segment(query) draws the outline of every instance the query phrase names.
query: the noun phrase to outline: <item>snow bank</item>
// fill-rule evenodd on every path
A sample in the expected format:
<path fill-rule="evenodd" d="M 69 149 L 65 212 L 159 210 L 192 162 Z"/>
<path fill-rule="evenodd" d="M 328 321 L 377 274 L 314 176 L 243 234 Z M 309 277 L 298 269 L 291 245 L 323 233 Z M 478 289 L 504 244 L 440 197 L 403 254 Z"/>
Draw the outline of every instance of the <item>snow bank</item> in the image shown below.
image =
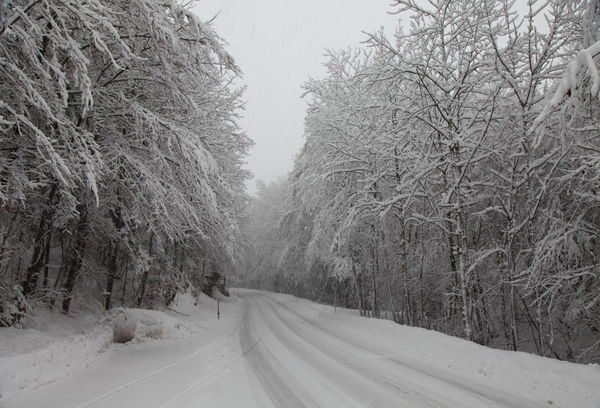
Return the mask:
<path fill-rule="evenodd" d="M 100 352 L 112 343 L 141 342 L 151 339 L 182 337 L 192 332 L 177 319 L 159 311 L 136 309 L 117 308 L 112 310 L 100 319 L 89 315 L 82 315 L 75 319 L 69 318 L 41 310 L 29 325 L 36 328 L 19 329 L 5 328 L 0 329 L 0 400 L 10 397 L 22 390 L 33 388 L 54 381 L 88 365 L 98 358 Z"/>
<path fill-rule="evenodd" d="M 203 306 L 212 304 L 215 301 L 201 292 L 197 297 L 193 296 L 191 289 L 189 289 L 184 293 L 178 293 L 173 301 L 169 307 L 173 311 L 180 314 L 187 315 L 192 315 L 198 312 Z"/>
<path fill-rule="evenodd" d="M 7 356 L 0 358 L 0 398 L 6 398 L 23 389 L 35 387 L 55 380 L 78 368 L 83 368 L 96 358 L 99 352 L 111 342 L 113 337 L 112 329 L 105 326 L 98 326 L 81 335 L 74 336 L 48 343 L 39 348 L 39 342 L 49 338 L 42 333 L 37 336 L 31 330 L 22 338 L 27 343 L 36 347 L 33 351 L 19 354 L 11 353 Z"/>
<path fill-rule="evenodd" d="M 519 395 L 535 401 L 543 401 L 550 406 L 581 408 L 588 407 L 598 408 L 600 403 L 600 366 L 593 364 L 584 365 L 547 358 L 524 352 L 516 352 L 494 349 L 431 330 L 400 325 L 391 322 L 362 318 L 361 329 L 362 333 L 371 333 L 369 341 L 388 350 L 406 365 L 426 374 L 446 381 L 451 380 L 457 383 L 478 384 L 514 395 Z M 359 318 L 352 315 L 351 320 Z M 343 310 L 342 314 L 349 313 Z"/>
<path fill-rule="evenodd" d="M 321 305 L 286 295 L 269 294 L 270 297 L 309 321 L 328 331 L 334 332 L 351 343 L 372 345 L 373 352 L 377 353 L 427 376 L 460 386 L 466 384 L 473 385 L 477 389 L 520 396 L 535 401 L 543 401 L 545 405 L 566 408 L 600 408 L 600 364 L 579 364 L 556 360 L 522 352 L 514 352 L 489 348 L 478 344 L 430 330 L 401 325 L 387 320 L 371 319 L 358 316 L 357 311 L 339 308 L 335 313 L 333 307 Z"/>
<path fill-rule="evenodd" d="M 176 317 L 181 321 L 181 324 L 194 333 L 206 332 L 210 329 L 205 325 L 216 318 L 217 308 L 217 301 L 201 292 L 194 296 L 190 288 L 184 293 L 178 293 L 174 300 L 169 307 L 169 311 L 176 313 Z"/>

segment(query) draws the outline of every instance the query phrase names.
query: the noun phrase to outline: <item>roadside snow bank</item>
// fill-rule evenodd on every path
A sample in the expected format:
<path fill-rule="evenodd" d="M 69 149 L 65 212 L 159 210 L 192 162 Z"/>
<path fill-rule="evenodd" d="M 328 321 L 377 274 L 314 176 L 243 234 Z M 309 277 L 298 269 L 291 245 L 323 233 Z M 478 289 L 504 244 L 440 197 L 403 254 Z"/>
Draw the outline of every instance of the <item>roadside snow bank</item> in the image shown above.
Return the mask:
<path fill-rule="evenodd" d="M 138 343 L 152 339 L 169 338 L 180 338 L 192 332 L 177 319 L 159 311 L 138 309 L 115 308 L 99 319 L 91 315 L 80 316 L 75 319 L 56 315 L 42 310 L 29 329 L 0 328 L 0 400 L 9 398 L 22 390 L 34 388 L 52 382 L 88 365 L 98 358 L 100 352 L 112 343 L 123 343 L 131 341 Z"/>
<path fill-rule="evenodd" d="M 332 332 L 352 344 L 370 345 L 372 352 L 395 364 L 399 364 L 418 373 L 459 387 L 485 391 L 489 394 L 502 394 L 520 396 L 548 407 L 575 408 L 600 408 L 600 364 L 579 364 L 542 357 L 528 353 L 499 350 L 479 345 L 475 343 L 430 330 L 402 325 L 386 320 L 372 319 L 359 316 L 357 311 L 322 305 L 287 295 L 269 294 L 268 296 L 302 318 L 326 331 Z"/>
<path fill-rule="evenodd" d="M 0 357 L 0 398 L 7 398 L 24 389 L 39 386 L 57 379 L 76 369 L 83 368 L 96 358 L 99 352 L 112 341 L 113 335 L 112 330 L 105 326 L 98 326 L 81 335 L 60 339 L 25 353 L 9 355 L 5 357 Z M 41 339 L 51 340 L 40 331 L 37 337 L 31 329 L 25 338 L 35 344 Z"/>

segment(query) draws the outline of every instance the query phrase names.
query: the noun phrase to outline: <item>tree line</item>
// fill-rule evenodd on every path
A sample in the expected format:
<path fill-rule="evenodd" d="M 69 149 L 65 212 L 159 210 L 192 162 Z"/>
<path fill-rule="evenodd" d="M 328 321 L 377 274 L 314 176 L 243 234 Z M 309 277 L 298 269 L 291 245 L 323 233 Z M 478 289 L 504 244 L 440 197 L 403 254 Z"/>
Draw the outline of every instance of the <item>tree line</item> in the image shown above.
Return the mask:
<path fill-rule="evenodd" d="M 237 125 L 243 91 L 232 83 L 240 71 L 215 31 L 190 11 L 191 3 L 151 0 L 15 0 L 0 3 L 0 326 L 18 325 L 29 304 L 39 302 L 68 313 L 75 301 L 81 308 L 109 308 L 115 303 L 138 306 L 169 302 L 177 291 L 193 282 L 198 288 L 218 275 L 238 267 L 241 239 L 238 224 L 247 200 L 244 185 L 250 174 L 241 167 L 252 143 Z"/>
<path fill-rule="evenodd" d="M 396 11 L 410 17 L 410 24 L 391 38 L 383 33 L 370 34 L 364 47 L 328 52 L 325 77 L 306 82 L 305 143 L 287 180 L 260 186 L 244 230 L 254 236 L 247 279 L 248 284 L 359 309 L 363 315 L 393 319 L 400 323 L 438 330 L 486 345 L 571 360 L 592 361 L 600 359 L 600 199 L 599 77 L 598 70 L 600 6 L 599 1 L 529 1 L 527 12 L 517 13 L 514 1 L 502 0 L 396 0 Z"/>

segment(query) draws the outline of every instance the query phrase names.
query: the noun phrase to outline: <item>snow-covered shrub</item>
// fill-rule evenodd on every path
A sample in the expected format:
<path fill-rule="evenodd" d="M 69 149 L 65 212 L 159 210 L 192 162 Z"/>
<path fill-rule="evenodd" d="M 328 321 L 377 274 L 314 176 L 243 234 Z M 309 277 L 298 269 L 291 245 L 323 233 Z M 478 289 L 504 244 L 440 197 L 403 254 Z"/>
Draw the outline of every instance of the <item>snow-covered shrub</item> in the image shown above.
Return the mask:
<path fill-rule="evenodd" d="M 124 309 L 117 309 L 112 311 L 108 318 L 113 331 L 113 343 L 125 343 L 130 341 L 134 339 L 136 330 L 136 322 L 132 319 L 127 316 Z"/>
<path fill-rule="evenodd" d="M 111 310 L 103 320 L 104 324 L 112 328 L 113 332 L 113 343 L 125 343 L 133 340 L 142 341 L 146 339 L 158 339 L 166 337 L 178 337 L 182 328 L 177 320 L 159 311 L 139 309 L 116 308 Z"/>

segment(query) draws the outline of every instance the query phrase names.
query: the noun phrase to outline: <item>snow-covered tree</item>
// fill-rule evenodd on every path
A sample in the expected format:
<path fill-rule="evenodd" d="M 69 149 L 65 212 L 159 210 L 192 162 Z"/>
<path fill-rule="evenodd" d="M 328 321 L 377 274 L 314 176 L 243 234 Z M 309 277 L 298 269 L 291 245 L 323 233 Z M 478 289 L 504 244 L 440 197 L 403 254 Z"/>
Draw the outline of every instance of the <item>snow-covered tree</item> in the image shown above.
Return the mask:
<path fill-rule="evenodd" d="M 378 32 L 368 37 L 368 49 L 329 52 L 327 77 L 306 82 L 309 105 L 305 125 L 306 141 L 288 181 L 290 217 L 280 226 L 279 237 L 286 236 L 286 246 L 304 252 L 304 267 L 286 278 L 295 282 L 286 289 L 313 286 L 306 293 L 316 299 L 332 301 L 331 291 L 340 287 L 314 279 L 315 269 L 333 281 L 347 282 L 351 292 L 346 304 L 372 316 L 392 316 L 396 321 L 433 328 L 480 342 L 516 350 L 533 347 L 539 354 L 572 359 L 599 346 L 589 340 L 598 329 L 597 311 L 599 291 L 596 260 L 596 140 L 597 68 L 595 47 L 598 11 L 597 2 L 531 1 L 526 15 L 518 15 L 511 1 L 397 1 L 398 11 L 413 18 L 393 40 Z M 296 252 L 287 263 L 297 265 Z"/>
<path fill-rule="evenodd" d="M 208 258 L 223 271 L 234 268 L 241 237 L 238 226 L 245 201 L 244 184 L 249 174 L 241 167 L 251 143 L 236 124 L 242 91 L 234 88 L 231 81 L 239 72 L 217 34 L 189 10 L 190 4 L 152 0 L 86 1 L 11 1 L 0 26 L 0 86 L 4 95 L 0 101 L 1 144 L 0 193 L 2 235 L 2 283 L 9 292 L 4 298 L 45 297 L 52 304 L 62 295 L 62 310 L 68 313 L 77 283 L 82 282 L 82 289 L 100 296 L 108 309 L 118 280 L 122 302 L 144 302 L 148 295 L 160 290 L 165 302 L 172 292 L 192 279 Z"/>

